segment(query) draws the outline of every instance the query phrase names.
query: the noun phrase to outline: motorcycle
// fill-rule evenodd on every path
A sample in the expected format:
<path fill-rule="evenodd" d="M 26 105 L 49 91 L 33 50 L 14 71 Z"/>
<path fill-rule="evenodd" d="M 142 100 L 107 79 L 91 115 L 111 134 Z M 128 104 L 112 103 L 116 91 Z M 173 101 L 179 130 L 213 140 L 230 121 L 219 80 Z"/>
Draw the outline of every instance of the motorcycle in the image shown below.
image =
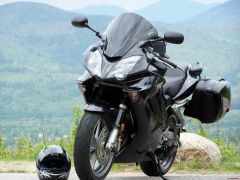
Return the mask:
<path fill-rule="evenodd" d="M 178 149 L 181 144 L 180 139 L 180 133 L 186 131 L 188 124 L 183 115 L 198 119 L 203 123 L 211 123 L 215 122 L 225 115 L 230 109 L 231 93 L 229 83 L 222 79 L 217 80 L 200 78 L 203 69 L 200 63 L 193 65 L 170 60 L 166 53 L 166 43 L 180 44 L 184 41 L 184 37 L 181 33 L 171 32 L 166 32 L 163 37 L 159 36 L 154 26 L 144 18 L 134 13 L 124 13 L 114 18 L 108 26 L 104 33 L 100 33 L 89 26 L 87 18 L 83 16 L 73 17 L 72 26 L 91 29 L 101 41 L 90 46 L 83 54 L 83 61 L 86 71 L 76 80 L 86 102 L 85 111 L 78 127 L 74 145 L 74 162 L 77 175 L 82 180 L 96 180 L 106 178 L 111 168 L 113 163 L 134 163 L 139 164 L 143 172 L 149 176 L 162 176 L 168 172 L 174 161 Z"/>

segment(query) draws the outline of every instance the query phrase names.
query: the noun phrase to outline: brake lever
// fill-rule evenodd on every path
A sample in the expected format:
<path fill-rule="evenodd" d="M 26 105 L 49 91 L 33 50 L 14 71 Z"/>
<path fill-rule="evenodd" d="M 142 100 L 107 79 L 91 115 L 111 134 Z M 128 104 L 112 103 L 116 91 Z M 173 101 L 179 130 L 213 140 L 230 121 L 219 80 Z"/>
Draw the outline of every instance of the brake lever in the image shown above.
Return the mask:
<path fill-rule="evenodd" d="M 172 68 L 176 68 L 178 66 L 176 64 L 164 58 L 160 57 L 154 57 L 160 60 L 158 61 L 161 61 L 165 64 L 172 67 Z"/>
<path fill-rule="evenodd" d="M 148 63 L 154 66 L 155 68 L 155 65 L 158 70 L 160 68 L 157 68 L 158 66 L 155 64 L 158 63 L 162 63 L 172 68 L 176 68 L 177 66 L 177 65 L 165 59 L 160 56 L 158 57 L 153 54 L 153 52 L 150 53 L 148 50 L 150 49 L 148 48 L 149 49 L 144 48 L 145 53 L 147 58 Z"/>
<path fill-rule="evenodd" d="M 155 57 L 151 52 L 150 54 L 147 50 L 146 52 L 147 61 L 149 64 L 150 65 L 151 65 L 160 71 L 165 72 L 166 71 L 166 67 L 167 66 L 163 65 L 163 63 L 159 63 L 155 58 Z"/>

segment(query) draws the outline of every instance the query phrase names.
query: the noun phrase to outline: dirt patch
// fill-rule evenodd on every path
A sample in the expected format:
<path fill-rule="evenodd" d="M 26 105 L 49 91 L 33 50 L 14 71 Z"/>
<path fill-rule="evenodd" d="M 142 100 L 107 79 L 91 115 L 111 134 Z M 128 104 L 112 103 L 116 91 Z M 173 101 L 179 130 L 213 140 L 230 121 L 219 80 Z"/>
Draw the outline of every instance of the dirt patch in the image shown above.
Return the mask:
<path fill-rule="evenodd" d="M 25 161 L 27 162 L 23 161 L 25 162 L 12 161 L 8 162 L 0 161 L 0 172 L 4 172 L 4 173 L 8 172 L 25 173 L 32 173 L 36 172 L 36 166 L 35 162 L 31 162 Z"/>

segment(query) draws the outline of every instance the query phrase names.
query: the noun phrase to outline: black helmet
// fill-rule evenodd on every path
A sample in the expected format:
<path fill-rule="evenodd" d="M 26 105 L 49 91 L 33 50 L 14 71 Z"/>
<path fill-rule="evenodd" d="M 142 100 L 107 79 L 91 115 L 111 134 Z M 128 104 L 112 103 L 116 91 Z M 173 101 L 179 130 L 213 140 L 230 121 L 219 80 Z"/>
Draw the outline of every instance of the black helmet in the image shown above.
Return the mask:
<path fill-rule="evenodd" d="M 38 156 L 36 164 L 37 169 L 37 173 L 40 180 L 66 180 L 68 179 L 71 166 L 71 161 L 68 155 L 65 150 L 61 147 L 56 145 L 50 145 L 52 146 L 48 146 L 41 150 L 41 151 Z"/>

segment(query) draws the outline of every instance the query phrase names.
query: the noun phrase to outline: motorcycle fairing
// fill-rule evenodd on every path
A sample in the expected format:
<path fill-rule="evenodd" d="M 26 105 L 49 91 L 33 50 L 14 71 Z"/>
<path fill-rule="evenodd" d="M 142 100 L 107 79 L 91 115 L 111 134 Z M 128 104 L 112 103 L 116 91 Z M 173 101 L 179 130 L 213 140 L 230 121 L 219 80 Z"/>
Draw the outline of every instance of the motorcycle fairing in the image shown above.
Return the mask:
<path fill-rule="evenodd" d="M 122 57 L 134 46 L 140 41 L 151 39 L 158 37 L 158 33 L 151 23 L 139 15 L 131 13 L 125 13 L 120 15 L 113 19 L 109 25 L 104 33 L 106 37 L 106 45 L 104 48 L 104 54 L 109 57 Z"/>

